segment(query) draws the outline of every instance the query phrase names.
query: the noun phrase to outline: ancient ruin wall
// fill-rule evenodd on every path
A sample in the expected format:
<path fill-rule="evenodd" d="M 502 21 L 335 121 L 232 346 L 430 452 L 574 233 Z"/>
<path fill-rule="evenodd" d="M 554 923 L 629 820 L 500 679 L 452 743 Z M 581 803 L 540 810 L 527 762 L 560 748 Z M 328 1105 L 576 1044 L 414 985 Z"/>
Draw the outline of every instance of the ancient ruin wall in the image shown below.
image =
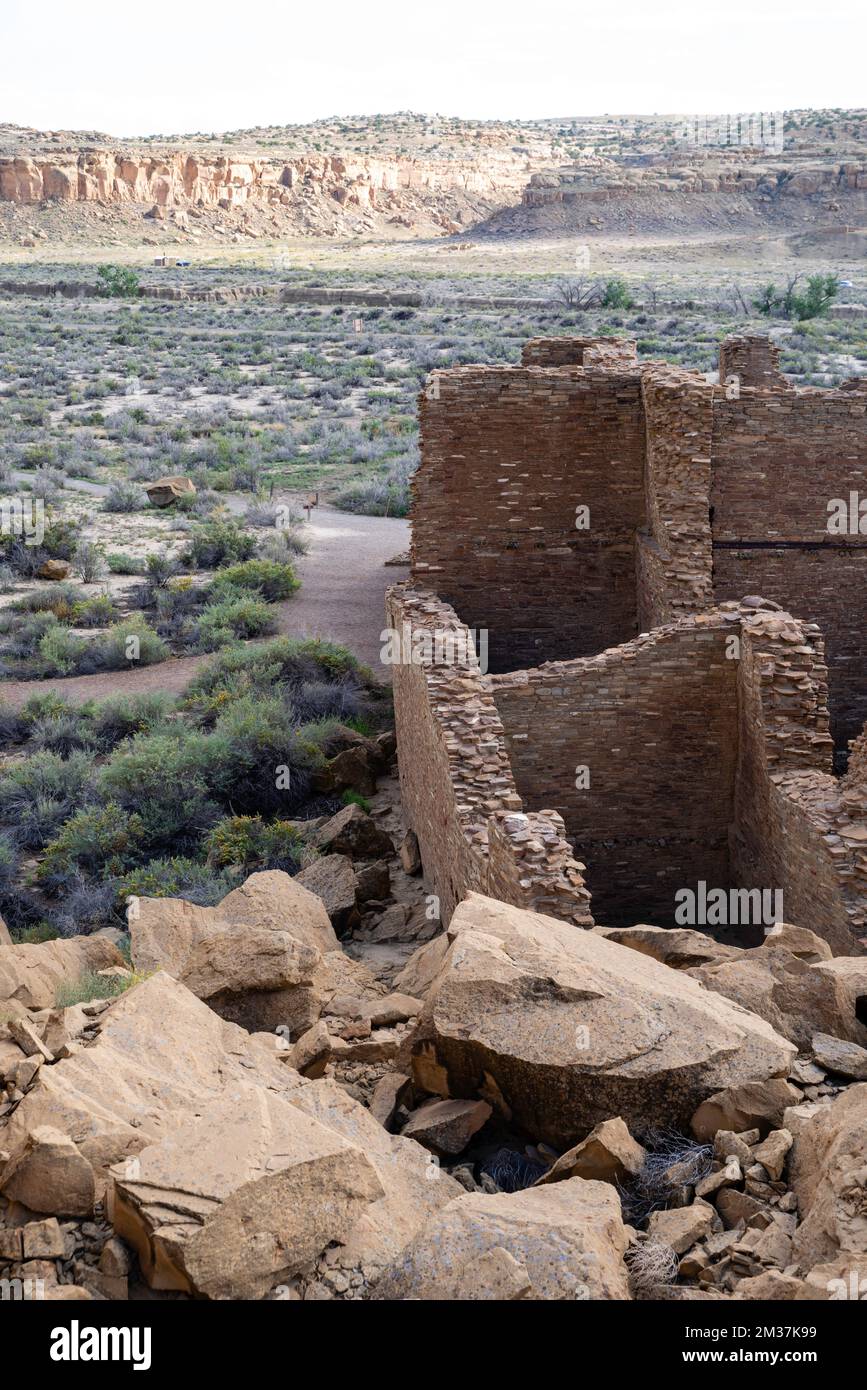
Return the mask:
<path fill-rule="evenodd" d="M 401 646 L 401 658 L 393 667 L 396 730 L 401 752 L 399 763 L 403 807 L 409 824 L 417 833 L 426 879 L 440 899 L 441 918 L 445 924 L 467 891 L 474 890 L 585 926 L 592 925 L 588 893 L 558 817 L 545 810 L 528 816 L 517 792 L 505 749 L 502 725 L 465 628 L 450 607 L 431 594 L 398 584 L 387 592 L 387 619 Z"/>
<path fill-rule="evenodd" d="M 558 367 L 567 366 L 621 368 L 638 368 L 637 341 L 613 336 L 542 338 L 529 340 L 522 348 L 522 366 Z"/>
<path fill-rule="evenodd" d="M 570 369 L 466 367 L 436 373 L 420 404 L 422 465 L 414 477 L 412 572 L 419 583 L 432 586 L 470 627 L 487 629 L 491 669 L 499 671 L 596 651 L 634 636 L 638 627 L 633 535 L 643 521 L 644 428 L 637 373 Z M 576 527 L 577 507 L 589 507 L 589 527 Z"/>
<path fill-rule="evenodd" d="M 726 655 L 727 624 L 720 617 L 713 623 L 689 619 L 593 657 L 493 677 L 491 682 L 518 790 L 527 806 L 550 805 L 563 816 L 567 835 L 586 866 L 595 919 L 610 925 L 641 920 L 672 925 L 676 890 L 703 880 L 723 888 L 730 884 L 728 831 L 732 820 L 737 731 L 735 691 L 736 663 Z"/>
<path fill-rule="evenodd" d="M 646 427 L 645 480 L 647 527 L 637 538 L 636 555 L 639 619 L 642 630 L 673 621 L 686 613 L 698 611 L 712 604 L 712 554 L 708 499 L 711 481 L 712 389 L 701 375 L 654 363 L 642 371 L 642 395 Z"/>
<path fill-rule="evenodd" d="M 867 944 L 863 934 L 867 901 L 867 858 L 860 847 L 866 837 L 867 779 L 856 765 L 841 784 L 830 775 L 832 749 L 827 708 L 827 678 L 821 634 L 815 625 L 800 623 L 784 614 L 758 612 L 743 627 L 739 667 L 739 746 L 735 817 L 732 838 L 732 863 L 738 880 L 782 889 L 785 920 L 809 926 L 827 939 L 836 953 L 859 953 Z"/>
<path fill-rule="evenodd" d="M 831 682 L 832 731 L 839 743 L 854 738 L 867 718 L 867 650 L 864 643 L 867 612 L 867 536 L 828 533 L 829 505 L 833 498 L 849 501 L 850 492 L 867 499 L 867 400 L 861 392 L 793 392 L 774 394 L 745 391 L 730 401 L 717 391 L 713 405 L 712 478 L 711 495 L 713 538 L 714 594 L 717 601 L 759 593 L 799 616 L 818 623 L 824 635 Z"/>
<path fill-rule="evenodd" d="M 731 335 L 721 343 L 719 353 L 719 375 L 720 383 L 734 382 L 739 387 L 785 390 L 791 389 L 788 382 L 779 369 L 780 350 L 767 335 L 744 335 Z"/>

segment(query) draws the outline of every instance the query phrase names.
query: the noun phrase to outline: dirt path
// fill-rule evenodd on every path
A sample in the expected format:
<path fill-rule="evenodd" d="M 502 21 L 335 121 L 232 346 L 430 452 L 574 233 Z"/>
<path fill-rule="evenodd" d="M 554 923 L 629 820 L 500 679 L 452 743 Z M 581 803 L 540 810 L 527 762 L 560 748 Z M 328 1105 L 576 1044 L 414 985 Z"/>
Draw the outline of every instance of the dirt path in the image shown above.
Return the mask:
<path fill-rule="evenodd" d="M 296 563 L 302 586 L 294 598 L 275 606 L 280 634 L 329 638 L 347 646 L 358 658 L 370 665 L 376 678 L 387 682 L 390 669 L 380 664 L 380 634 L 384 626 L 384 592 L 389 585 L 407 577 L 408 571 L 405 567 L 386 567 L 385 562 L 409 548 L 409 522 L 401 519 L 354 515 L 321 505 L 314 510 L 308 532 L 311 550 Z M 179 694 L 208 656 L 174 658 L 154 666 L 92 675 L 6 683 L 0 689 L 0 701 L 17 708 L 34 694 L 54 690 L 75 704 L 113 694 L 160 690 Z"/>

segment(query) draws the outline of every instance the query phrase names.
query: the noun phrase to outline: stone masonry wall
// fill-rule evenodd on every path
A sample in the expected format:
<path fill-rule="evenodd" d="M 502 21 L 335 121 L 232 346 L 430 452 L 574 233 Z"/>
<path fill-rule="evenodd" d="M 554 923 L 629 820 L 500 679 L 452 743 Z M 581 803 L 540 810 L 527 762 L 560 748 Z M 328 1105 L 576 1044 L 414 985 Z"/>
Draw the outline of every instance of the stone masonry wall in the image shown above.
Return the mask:
<path fill-rule="evenodd" d="M 740 386 L 779 390 L 789 390 L 789 384 L 779 369 L 780 350 L 767 335 L 744 335 L 731 335 L 721 343 L 719 354 L 719 379 L 722 384 L 732 377 L 736 377 Z"/>
<path fill-rule="evenodd" d="M 491 682 L 518 790 L 527 807 L 551 806 L 563 816 L 567 836 L 586 865 L 595 919 L 609 925 L 640 921 L 672 925 L 676 889 L 703 879 L 722 888 L 730 884 L 729 845 L 737 738 L 736 663 L 726 657 L 724 620 L 703 617 L 660 629 L 596 656 L 493 677 Z"/>
<path fill-rule="evenodd" d="M 646 429 L 645 481 L 647 529 L 637 537 L 638 608 L 641 630 L 670 622 L 685 613 L 699 611 L 712 603 L 712 553 L 708 498 L 711 484 L 712 387 L 698 374 L 653 363 L 642 371 L 642 392 Z"/>
<path fill-rule="evenodd" d="M 830 673 L 832 730 L 838 743 L 854 738 L 867 718 L 867 652 L 863 639 L 867 614 L 867 536 L 830 534 L 828 503 L 837 498 L 849 503 L 850 492 L 867 499 L 867 399 L 863 393 L 844 391 L 761 393 L 747 390 L 731 401 L 717 392 L 713 401 L 712 479 L 711 494 L 713 538 L 714 594 L 717 601 L 761 594 L 803 618 L 818 622 L 824 635 Z"/>
<path fill-rule="evenodd" d="M 400 637 L 405 659 L 416 650 L 419 660 L 402 659 L 392 669 L 402 802 L 408 822 L 418 837 L 426 879 L 440 899 L 441 918 L 445 924 L 467 891 L 475 890 L 585 926 L 593 925 L 581 865 L 575 861 L 558 816 L 545 810 L 526 815 L 508 761 L 500 718 L 465 632 L 452 609 L 432 594 L 398 584 L 387 593 L 387 621 Z"/>
<path fill-rule="evenodd" d="M 550 367 L 576 366 L 583 367 L 638 368 L 637 341 L 613 336 L 593 337 L 568 337 L 529 340 L 522 349 L 522 366 Z"/>
<path fill-rule="evenodd" d="M 422 463 L 413 480 L 412 577 L 436 590 L 470 627 L 488 629 L 491 670 L 506 670 L 558 658 L 597 651 L 635 635 L 638 625 L 633 535 L 644 520 L 644 428 L 638 373 L 579 369 L 464 367 L 436 373 L 420 404 Z M 576 528 L 577 507 L 589 507 L 589 528 Z"/>

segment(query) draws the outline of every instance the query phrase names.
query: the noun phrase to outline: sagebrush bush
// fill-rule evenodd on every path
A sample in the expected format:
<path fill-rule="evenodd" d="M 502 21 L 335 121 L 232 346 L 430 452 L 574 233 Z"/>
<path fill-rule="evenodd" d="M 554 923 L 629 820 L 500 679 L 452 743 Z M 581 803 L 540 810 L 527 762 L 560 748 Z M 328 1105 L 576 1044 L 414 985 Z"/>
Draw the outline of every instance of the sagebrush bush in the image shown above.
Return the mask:
<path fill-rule="evenodd" d="M 224 568 L 218 572 L 211 584 L 211 592 L 217 599 L 229 590 L 247 589 L 259 592 L 267 602 L 272 603 L 288 598 L 299 586 L 293 567 L 287 562 L 282 563 L 267 559 L 255 558 Z"/>
<path fill-rule="evenodd" d="M 167 897 L 179 897 L 202 906 L 217 905 L 240 881 L 226 872 L 217 872 L 209 866 L 188 858 L 180 857 L 158 858 L 114 881 L 113 887 L 119 902 L 125 904 L 130 896 Z"/>
<path fill-rule="evenodd" d="M 80 807 L 92 801 L 94 796 L 94 771 L 92 755 L 77 749 L 65 759 L 50 751 L 41 751 L 7 771 L 0 779 L 0 816 L 24 848 L 41 848 L 57 833 L 62 823 Z"/>
<path fill-rule="evenodd" d="M 203 651 L 212 651 L 236 641 L 260 637 L 274 631 L 276 623 L 272 609 L 266 601 L 254 593 L 243 593 L 226 588 L 224 597 L 207 605 L 202 612 L 198 622 L 198 644 Z"/>
<path fill-rule="evenodd" d="M 256 550 L 255 538 L 234 521 L 214 519 L 194 528 L 189 544 L 183 553 L 182 560 L 185 565 L 197 569 L 216 569 L 250 559 Z"/>

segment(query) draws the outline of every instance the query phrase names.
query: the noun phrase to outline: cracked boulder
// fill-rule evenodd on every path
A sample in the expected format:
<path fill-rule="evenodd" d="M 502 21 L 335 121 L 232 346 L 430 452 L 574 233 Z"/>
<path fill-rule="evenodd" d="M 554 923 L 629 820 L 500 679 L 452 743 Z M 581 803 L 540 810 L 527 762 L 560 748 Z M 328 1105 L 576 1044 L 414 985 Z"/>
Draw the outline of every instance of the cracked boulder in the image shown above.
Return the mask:
<path fill-rule="evenodd" d="M 531 1136 L 561 1150 L 571 1147 L 599 1122 L 619 1115 L 630 1128 L 652 1127 L 663 1114 L 670 1125 L 685 1124 L 703 1098 L 725 1087 L 787 1075 L 796 1048 L 762 1019 L 702 987 L 698 981 L 592 932 L 473 893 L 455 911 L 448 932 L 449 945 L 410 1042 L 410 1059 L 417 1088 L 445 1098 L 495 1097 L 498 1110 Z"/>
<path fill-rule="evenodd" d="M 374 1296 L 382 1300 L 624 1300 L 629 1298 L 627 1272 L 622 1259 L 628 1245 L 617 1192 L 610 1184 L 576 1178 L 548 1186 L 507 1194 L 468 1193 L 459 1197 L 431 1218 L 376 1284 Z"/>
<path fill-rule="evenodd" d="M 108 1209 L 116 1232 L 136 1248 L 146 1280 L 155 1288 L 178 1290 L 214 1298 L 257 1299 L 317 1260 L 327 1250 L 333 1267 L 376 1274 L 395 1258 L 428 1217 L 462 1191 L 457 1183 L 440 1172 L 418 1145 L 386 1134 L 373 1117 L 333 1082 L 308 1082 L 287 1098 L 250 1083 L 227 1089 L 207 1112 L 113 1169 Z"/>
<path fill-rule="evenodd" d="M 317 977 L 323 954 L 340 949 L 323 901 L 281 870 L 255 873 L 214 907 L 201 907 L 181 899 L 140 898 L 130 921 L 132 960 L 142 973 L 164 969 L 224 1017 L 251 1030 L 270 1030 L 281 1024 L 297 1035 L 318 1019 L 321 1003 Z"/>
<path fill-rule="evenodd" d="M 108 1211 L 116 1232 L 136 1249 L 145 1278 L 153 1287 L 228 1299 L 257 1298 L 319 1256 L 327 1245 L 346 1239 L 366 1205 L 385 1195 L 376 1171 L 363 1151 L 283 1099 L 253 1084 L 227 1090 L 202 1118 L 190 1122 L 113 1170 Z"/>
<path fill-rule="evenodd" d="M 0 1192 L 28 1193 L 28 1206 L 47 1214 L 67 1214 L 71 1192 L 76 1196 L 72 1209 L 78 1214 L 91 1193 L 99 1201 L 105 1189 L 107 1168 L 157 1141 L 217 1103 L 224 1089 L 254 1076 L 278 1095 L 288 1095 L 302 1081 L 296 1072 L 279 1061 L 273 1040 L 252 1036 L 224 1020 L 169 974 L 160 971 L 114 1000 L 99 1016 L 97 1037 L 85 1047 L 75 1043 L 65 1058 L 40 1067 L 28 1092 L 0 1125 L 0 1149 L 9 1155 L 0 1168 Z M 54 1191 L 49 1177 L 62 1159 L 65 1175 Z M 75 1149 L 63 1143 L 64 1135 Z"/>
<path fill-rule="evenodd" d="M 796 1044 L 800 1051 L 808 1051 L 813 1033 L 824 1032 L 855 1042 L 867 1042 L 867 1029 L 858 1021 L 852 1000 L 842 980 L 836 974 L 821 969 L 778 942 L 782 938 L 769 935 L 760 947 L 740 954 L 740 958 L 705 965 L 691 970 L 691 974 L 707 987 L 765 1019 L 778 1032 Z"/>

